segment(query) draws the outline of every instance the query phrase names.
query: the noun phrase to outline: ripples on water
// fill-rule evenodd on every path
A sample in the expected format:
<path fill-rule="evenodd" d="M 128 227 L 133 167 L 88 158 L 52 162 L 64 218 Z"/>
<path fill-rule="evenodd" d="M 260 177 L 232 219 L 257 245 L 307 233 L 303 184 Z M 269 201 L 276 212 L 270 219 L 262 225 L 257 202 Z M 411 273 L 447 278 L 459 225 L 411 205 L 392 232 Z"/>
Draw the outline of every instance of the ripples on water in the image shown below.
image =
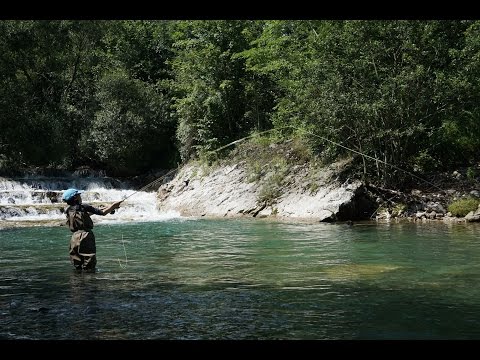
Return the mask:
<path fill-rule="evenodd" d="M 43 227 L 0 230 L 0 338 L 10 339 L 475 339 L 480 337 L 478 280 L 480 275 L 478 233 L 479 227 L 475 225 L 384 224 L 360 223 L 350 226 L 342 224 L 293 224 L 246 220 L 187 220 L 176 219 L 160 222 L 96 225 L 98 270 L 96 274 L 78 274 L 72 271 L 67 252 L 70 235 L 64 227 Z"/>

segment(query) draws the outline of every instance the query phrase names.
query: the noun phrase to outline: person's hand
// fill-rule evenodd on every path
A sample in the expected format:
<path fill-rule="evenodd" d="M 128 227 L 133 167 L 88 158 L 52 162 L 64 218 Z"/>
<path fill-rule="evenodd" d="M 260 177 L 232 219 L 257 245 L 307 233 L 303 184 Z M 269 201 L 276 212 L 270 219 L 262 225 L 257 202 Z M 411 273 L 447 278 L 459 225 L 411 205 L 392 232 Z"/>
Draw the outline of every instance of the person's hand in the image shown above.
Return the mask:
<path fill-rule="evenodd" d="M 121 203 L 123 202 L 121 201 L 117 201 L 119 202 L 116 202 L 112 205 L 113 209 L 117 209 L 119 208 Z"/>

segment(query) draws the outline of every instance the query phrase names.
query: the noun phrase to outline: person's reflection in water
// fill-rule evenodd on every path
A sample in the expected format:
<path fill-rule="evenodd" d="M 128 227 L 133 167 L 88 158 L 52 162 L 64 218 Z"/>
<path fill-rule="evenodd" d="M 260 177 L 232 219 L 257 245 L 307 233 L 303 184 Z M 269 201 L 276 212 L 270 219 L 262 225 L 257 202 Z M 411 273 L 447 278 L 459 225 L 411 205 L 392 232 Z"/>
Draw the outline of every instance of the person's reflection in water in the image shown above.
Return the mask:
<path fill-rule="evenodd" d="M 70 276 L 70 295 L 71 311 L 73 315 L 71 324 L 72 328 L 72 333 L 75 334 L 75 339 L 98 339 L 97 315 L 99 308 L 97 301 L 98 289 L 98 282 L 93 273 L 83 272 L 73 272 Z"/>

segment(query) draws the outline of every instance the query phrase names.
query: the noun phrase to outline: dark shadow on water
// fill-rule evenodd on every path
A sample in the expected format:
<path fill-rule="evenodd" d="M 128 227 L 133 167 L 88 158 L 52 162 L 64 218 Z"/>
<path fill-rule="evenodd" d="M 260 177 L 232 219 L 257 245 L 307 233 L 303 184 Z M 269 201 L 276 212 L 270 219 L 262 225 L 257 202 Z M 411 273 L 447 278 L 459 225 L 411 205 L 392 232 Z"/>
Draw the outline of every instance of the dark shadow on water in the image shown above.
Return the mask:
<path fill-rule="evenodd" d="M 360 339 L 383 340 L 401 339 L 410 340 L 480 339 L 480 324 L 477 316 L 480 311 L 479 304 L 454 303 L 442 298 L 442 290 L 388 289 L 356 284 L 333 284 L 327 292 L 321 289 L 282 289 L 272 286 L 253 286 L 247 283 L 222 283 L 198 285 L 151 283 L 110 281 L 109 277 L 115 274 L 72 273 L 62 277 L 66 282 L 58 281 L 35 290 L 30 288 L 30 295 L 17 302 L 12 298 L 8 309 L 3 308 L 1 337 L 5 339 L 84 340 L 240 340 L 298 339 L 303 340 L 356 340 Z"/>

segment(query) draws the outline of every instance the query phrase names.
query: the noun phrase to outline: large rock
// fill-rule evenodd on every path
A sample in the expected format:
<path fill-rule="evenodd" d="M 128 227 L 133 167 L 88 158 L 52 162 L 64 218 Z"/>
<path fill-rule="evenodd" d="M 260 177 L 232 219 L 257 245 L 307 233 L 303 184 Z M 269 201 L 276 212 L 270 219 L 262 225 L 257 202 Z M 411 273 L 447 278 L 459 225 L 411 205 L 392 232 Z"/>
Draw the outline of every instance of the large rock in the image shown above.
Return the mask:
<path fill-rule="evenodd" d="M 303 168 L 288 175 L 284 182 L 289 186 L 284 186 L 279 196 L 270 204 L 259 201 L 261 186 L 257 183 L 247 181 L 247 174 L 245 168 L 240 164 L 232 166 L 219 167 L 208 173 L 203 173 L 199 167 L 188 165 L 181 169 L 175 177 L 167 183 L 162 185 L 158 191 L 158 206 L 161 211 L 177 211 L 186 216 L 234 217 L 243 216 L 250 216 L 259 217 L 274 216 L 281 218 L 309 219 L 317 221 L 334 221 L 368 219 L 375 210 L 375 206 L 368 197 L 361 182 L 343 183 L 333 180 L 335 167 L 326 168 L 316 180 L 315 193 L 305 184 L 309 169 Z"/>
<path fill-rule="evenodd" d="M 480 210 L 476 210 L 475 212 L 473 211 L 469 212 L 465 217 L 465 220 L 468 222 L 480 222 Z"/>

